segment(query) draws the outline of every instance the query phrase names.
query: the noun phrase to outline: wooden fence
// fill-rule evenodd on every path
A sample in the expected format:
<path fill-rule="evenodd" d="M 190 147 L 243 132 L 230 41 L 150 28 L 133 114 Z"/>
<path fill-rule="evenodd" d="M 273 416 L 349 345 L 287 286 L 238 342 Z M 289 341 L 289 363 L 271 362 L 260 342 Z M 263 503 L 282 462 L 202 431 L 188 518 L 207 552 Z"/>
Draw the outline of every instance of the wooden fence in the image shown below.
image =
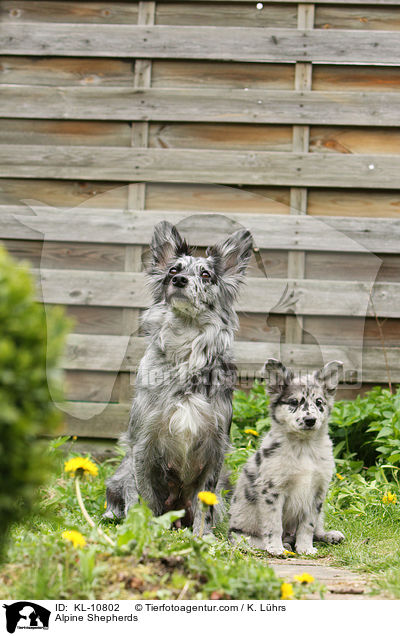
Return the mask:
<path fill-rule="evenodd" d="M 333 358 L 345 361 L 346 377 L 363 390 L 375 383 L 400 382 L 400 2 L 395 0 L 317 2 L 225 0 L 213 1 L 80 2 L 0 0 L 0 238 L 13 255 L 33 263 L 44 302 L 64 304 L 75 322 L 64 363 L 67 379 L 66 431 L 105 449 L 126 426 L 135 369 L 145 347 L 139 331 L 140 312 L 149 304 L 142 262 L 155 222 L 166 218 L 175 222 L 200 249 L 242 225 L 252 230 L 257 244 L 246 284 L 236 306 L 241 320 L 235 351 L 243 379 L 257 370 L 269 355 L 280 356 L 295 366 L 312 367 Z M 361 389 L 356 385 L 340 394 L 350 396 Z"/>

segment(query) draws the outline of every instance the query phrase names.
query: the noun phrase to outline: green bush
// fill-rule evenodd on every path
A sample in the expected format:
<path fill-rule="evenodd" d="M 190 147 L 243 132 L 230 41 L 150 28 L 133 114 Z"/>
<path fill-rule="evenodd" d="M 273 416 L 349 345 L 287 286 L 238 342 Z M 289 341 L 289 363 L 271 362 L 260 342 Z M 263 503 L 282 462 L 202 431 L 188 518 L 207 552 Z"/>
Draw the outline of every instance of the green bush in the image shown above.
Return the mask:
<path fill-rule="evenodd" d="M 16 265 L 4 249 L 0 249 L 0 476 L 0 546 L 3 546 L 9 525 L 21 519 L 33 508 L 38 487 L 42 485 L 48 474 L 51 459 L 46 449 L 49 445 L 39 440 L 40 436 L 56 432 L 60 419 L 60 413 L 53 404 L 52 398 L 60 398 L 58 373 L 56 366 L 62 347 L 67 326 L 67 322 L 60 310 L 56 308 L 47 312 L 47 326 L 45 310 L 34 298 L 34 287 L 27 269 Z"/>
<path fill-rule="evenodd" d="M 226 463 L 231 472 L 231 480 L 234 484 L 241 469 L 249 457 L 258 446 L 260 440 L 266 433 L 270 427 L 270 423 L 268 415 L 268 407 L 269 399 L 266 393 L 264 384 L 256 381 L 251 389 L 248 393 L 238 390 L 234 392 L 233 407 L 233 419 L 231 429 L 231 438 L 233 446 L 233 450 L 226 456 Z M 252 430 L 257 434 L 246 433 L 247 428 Z"/>
<path fill-rule="evenodd" d="M 355 400 L 336 402 L 332 414 L 330 427 L 331 437 L 336 446 L 335 451 L 337 457 L 352 457 L 361 462 L 364 467 L 372 467 L 376 464 L 391 464 L 400 466 L 400 388 L 393 394 L 387 389 L 376 386 L 363 397 L 358 396 Z"/>

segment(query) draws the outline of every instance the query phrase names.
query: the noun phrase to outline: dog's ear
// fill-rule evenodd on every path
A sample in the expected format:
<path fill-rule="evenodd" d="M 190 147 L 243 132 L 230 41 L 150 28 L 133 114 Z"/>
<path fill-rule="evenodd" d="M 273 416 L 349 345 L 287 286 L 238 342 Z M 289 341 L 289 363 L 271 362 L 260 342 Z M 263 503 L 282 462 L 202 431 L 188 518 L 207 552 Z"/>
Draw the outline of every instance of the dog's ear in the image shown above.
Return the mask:
<path fill-rule="evenodd" d="M 225 282 L 235 285 L 243 280 L 246 268 L 250 259 L 253 245 L 253 241 L 251 233 L 247 230 L 238 230 L 226 239 L 212 246 L 207 249 L 207 256 L 213 258 L 215 270 L 217 274 L 224 278 Z"/>
<path fill-rule="evenodd" d="M 175 226 L 166 221 L 162 221 L 155 226 L 151 244 L 152 265 L 164 269 L 170 261 L 179 256 L 190 253 L 190 250 L 185 240 L 180 235 Z"/>
<path fill-rule="evenodd" d="M 343 368 L 343 362 L 335 360 L 328 363 L 323 367 L 315 372 L 315 376 L 316 380 L 320 382 L 323 386 L 324 390 L 329 393 L 334 394 L 336 390 L 339 381 L 339 377 L 340 373 Z"/>
<path fill-rule="evenodd" d="M 294 375 L 292 370 L 287 368 L 282 362 L 274 358 L 270 358 L 265 363 L 261 371 L 261 377 L 266 379 L 266 390 L 271 395 L 277 395 L 281 394 L 285 386 L 289 385 L 293 379 Z"/>

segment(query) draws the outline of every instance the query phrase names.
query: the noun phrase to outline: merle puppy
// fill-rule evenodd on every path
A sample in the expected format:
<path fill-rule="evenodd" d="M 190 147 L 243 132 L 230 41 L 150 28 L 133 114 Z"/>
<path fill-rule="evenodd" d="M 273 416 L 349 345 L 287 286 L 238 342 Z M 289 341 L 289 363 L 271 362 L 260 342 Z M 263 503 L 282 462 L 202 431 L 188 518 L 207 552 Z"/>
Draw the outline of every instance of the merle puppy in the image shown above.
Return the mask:
<path fill-rule="evenodd" d="M 233 336 L 238 324 L 233 304 L 251 255 L 252 239 L 248 231 L 240 230 L 208 249 L 205 257 L 194 257 L 175 227 L 167 222 L 161 222 L 155 228 L 151 244 L 152 261 L 148 272 L 155 302 L 144 314 L 143 326 L 148 338 L 148 346 L 139 366 L 136 384 L 136 394 L 131 411 L 128 432 L 122 437 L 128 451 L 117 471 L 107 482 L 107 509 L 105 516 L 109 518 L 122 518 L 141 496 L 156 516 L 170 510 L 186 509 L 182 524 L 192 526 L 195 533 L 199 532 L 201 516 L 197 503 L 197 493 L 202 490 L 215 491 L 228 444 L 232 412 L 232 392 L 235 381 L 235 368 L 232 361 Z M 205 533 L 211 531 L 212 514 L 206 517 Z"/>
<path fill-rule="evenodd" d="M 345 538 L 340 531 L 324 531 L 323 504 L 334 467 L 332 444 L 328 434 L 328 422 L 338 381 L 338 372 L 343 363 L 335 361 L 328 363 L 321 369 L 305 376 L 296 375 L 278 360 L 269 359 L 264 366 L 262 375 L 267 378 L 267 390 L 270 396 L 271 428 L 263 440 L 260 448 L 247 462 L 239 478 L 232 501 L 230 516 L 231 537 L 237 539 L 236 533 L 243 534 L 252 546 L 278 556 L 284 552 L 283 541 L 289 548 L 295 543 L 297 553 L 315 554 L 317 550 L 313 546 L 313 539 L 330 543 L 339 543 Z"/>

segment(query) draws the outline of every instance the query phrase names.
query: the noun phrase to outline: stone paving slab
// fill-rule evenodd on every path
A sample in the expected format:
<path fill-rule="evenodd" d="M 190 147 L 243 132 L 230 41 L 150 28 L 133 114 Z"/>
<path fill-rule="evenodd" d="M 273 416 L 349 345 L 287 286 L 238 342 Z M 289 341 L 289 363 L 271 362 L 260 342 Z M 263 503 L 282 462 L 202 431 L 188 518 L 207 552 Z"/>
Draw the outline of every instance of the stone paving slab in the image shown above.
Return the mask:
<path fill-rule="evenodd" d="M 277 575 L 288 582 L 292 581 L 294 575 L 299 575 L 306 572 L 313 576 L 317 582 L 324 584 L 327 590 L 324 597 L 327 600 L 367 600 L 382 599 L 383 597 L 369 595 L 369 585 L 365 578 L 358 574 L 351 571 L 329 565 L 326 560 L 307 559 L 295 558 L 288 558 L 283 560 L 279 559 L 269 559 L 268 563 L 275 571 Z M 314 599 L 318 599 L 320 595 L 311 595 L 307 598 Z"/>

